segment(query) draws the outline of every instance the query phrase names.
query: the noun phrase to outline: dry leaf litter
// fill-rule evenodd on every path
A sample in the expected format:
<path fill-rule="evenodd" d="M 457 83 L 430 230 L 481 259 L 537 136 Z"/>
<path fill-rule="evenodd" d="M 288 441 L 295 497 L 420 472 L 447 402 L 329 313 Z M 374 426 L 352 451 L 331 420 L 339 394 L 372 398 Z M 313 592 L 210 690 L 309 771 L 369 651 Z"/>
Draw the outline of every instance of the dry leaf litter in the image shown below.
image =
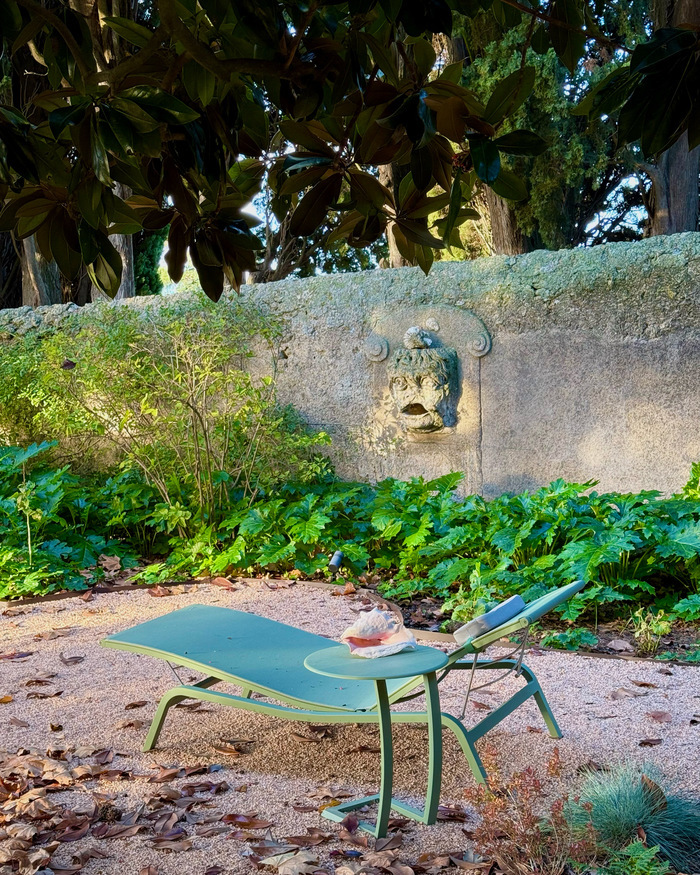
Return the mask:
<path fill-rule="evenodd" d="M 216 586 L 161 588 L 156 598 L 147 590 L 0 609 L 0 872 L 102 875 L 173 875 L 184 871 L 209 875 L 255 871 L 256 865 L 279 875 L 311 875 L 320 872 L 354 875 L 358 871 L 407 875 L 476 868 L 468 837 L 472 820 L 461 791 L 473 782 L 454 737 L 446 731 L 441 820 L 432 828 L 396 819 L 386 840 L 367 839 L 351 815 L 343 826 L 333 825 L 319 816 L 323 805 L 376 791 L 379 764 L 377 728 L 369 726 L 311 726 L 194 702 L 172 710 L 156 751 L 142 754 L 140 748 L 159 696 L 176 681 L 165 662 L 100 648 L 103 636 L 197 601 L 253 612 L 335 638 L 352 622 L 363 602 L 351 587 L 343 597 L 301 584 L 292 587 L 251 580 Z M 700 770 L 688 767 L 700 750 L 700 668 L 605 660 L 534 650 L 528 655 L 566 735 L 556 743 L 548 737 L 532 699 L 489 734 L 507 771 L 546 762 L 557 744 L 564 770 L 552 793 L 573 786 L 587 762 L 652 761 L 675 788 L 700 794 Z M 395 726 L 395 796 L 420 805 L 426 773 L 426 743 L 424 727 Z M 468 708 L 466 720 L 475 723 L 522 682 L 510 678 L 479 692 Z M 455 671 L 441 685 L 442 708 L 459 714 L 465 676 Z M 178 670 L 185 683 L 196 678 L 189 669 Z M 422 707 L 421 699 L 403 707 Z"/>

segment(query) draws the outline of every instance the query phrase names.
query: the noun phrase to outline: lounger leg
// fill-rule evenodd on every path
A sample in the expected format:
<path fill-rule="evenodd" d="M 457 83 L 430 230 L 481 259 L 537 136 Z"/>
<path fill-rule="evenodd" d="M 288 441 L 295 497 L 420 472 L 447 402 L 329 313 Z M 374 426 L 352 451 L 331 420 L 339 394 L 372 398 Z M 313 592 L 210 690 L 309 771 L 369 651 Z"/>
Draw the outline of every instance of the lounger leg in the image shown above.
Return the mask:
<path fill-rule="evenodd" d="M 551 738 L 561 738 L 562 734 L 549 704 L 533 671 L 523 664 L 520 671 L 529 683 L 534 683 L 536 689 L 533 695 L 550 734 Z"/>
<path fill-rule="evenodd" d="M 375 831 L 375 837 L 386 837 L 392 804 L 393 774 L 393 747 L 390 704 L 385 680 L 375 680 L 375 686 L 377 698 L 380 738 L 381 764 L 380 790 Z"/>
<path fill-rule="evenodd" d="M 549 732 L 550 736 L 554 738 L 561 738 L 562 734 L 548 702 L 534 672 L 524 664 L 520 664 L 520 673 L 525 680 L 529 691 L 527 697 L 531 696 L 535 699 Z M 477 663 L 477 669 L 497 670 L 502 668 L 511 667 L 515 668 L 517 664 L 515 660 L 505 659 L 489 662 Z M 456 669 L 471 669 L 471 663 L 457 663 L 451 668 Z M 521 697 L 520 702 L 525 701 Z"/>
<path fill-rule="evenodd" d="M 160 701 L 147 735 L 143 747 L 143 751 L 146 752 L 152 749 L 156 744 L 168 711 L 172 706 L 190 697 L 179 692 L 177 687 L 164 694 Z"/>
<path fill-rule="evenodd" d="M 482 762 L 476 750 L 474 742 L 470 739 L 469 732 L 459 719 L 447 713 L 441 713 L 442 725 L 448 728 L 453 732 L 457 739 L 475 780 L 478 784 L 484 784 L 488 783 L 487 774 Z"/>

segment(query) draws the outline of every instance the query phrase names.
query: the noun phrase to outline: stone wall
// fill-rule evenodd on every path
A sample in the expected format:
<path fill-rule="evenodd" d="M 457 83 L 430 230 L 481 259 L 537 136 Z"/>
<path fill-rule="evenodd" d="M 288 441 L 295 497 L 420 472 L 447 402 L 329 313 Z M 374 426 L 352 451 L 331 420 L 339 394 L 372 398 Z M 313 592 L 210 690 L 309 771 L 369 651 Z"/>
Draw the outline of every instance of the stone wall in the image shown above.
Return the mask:
<path fill-rule="evenodd" d="M 489 495 L 538 486 L 560 477 L 573 480 L 599 479 L 601 489 L 676 491 L 687 479 L 692 461 L 700 460 L 700 415 L 696 398 L 700 377 L 700 234 L 682 234 L 635 243 L 435 265 L 427 278 L 419 269 L 378 270 L 359 274 L 325 276 L 246 287 L 243 293 L 284 317 L 288 327 L 280 353 L 278 379 L 281 398 L 294 404 L 310 422 L 329 431 L 334 439 L 332 454 L 342 476 L 376 480 L 384 477 L 435 476 L 455 469 L 466 472 L 466 489 Z M 455 413 L 444 417 L 445 426 L 432 431 L 407 431 L 406 421 L 388 387 L 394 360 L 410 327 L 421 327 L 433 348 L 454 348 L 459 362 L 459 392 L 450 399 Z M 0 331 L 44 330 L 73 317 L 71 309 L 48 308 L 26 311 L 0 311 Z"/>
<path fill-rule="evenodd" d="M 280 392 L 312 421 L 333 433 L 338 467 L 344 475 L 366 478 L 432 476 L 452 470 L 465 470 L 467 490 L 491 494 L 539 486 L 559 477 L 581 481 L 597 479 L 601 489 L 676 491 L 688 478 L 691 463 L 700 459 L 700 234 L 686 234 L 584 250 L 542 251 L 515 257 L 492 257 L 470 262 L 435 264 L 427 278 L 417 267 L 296 280 L 246 288 L 246 293 L 286 316 L 290 326 L 279 375 Z M 387 361 L 372 361 L 371 341 L 387 337 L 391 349 L 400 344 L 401 334 L 414 323 L 425 325 L 433 317 L 439 326 L 437 337 L 457 349 L 463 370 L 457 427 L 417 438 L 404 432 L 388 390 Z M 491 351 L 477 358 L 470 350 L 463 311 L 476 315 L 491 336 Z"/>

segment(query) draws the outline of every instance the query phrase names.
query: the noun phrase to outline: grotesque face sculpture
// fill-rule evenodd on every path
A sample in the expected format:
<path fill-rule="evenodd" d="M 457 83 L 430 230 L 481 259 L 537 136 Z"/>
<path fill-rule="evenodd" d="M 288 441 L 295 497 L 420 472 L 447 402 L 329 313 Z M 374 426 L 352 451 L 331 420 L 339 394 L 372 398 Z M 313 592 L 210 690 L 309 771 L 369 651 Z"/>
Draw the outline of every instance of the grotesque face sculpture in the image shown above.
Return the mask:
<path fill-rule="evenodd" d="M 432 342 L 430 336 L 420 328 L 412 327 L 405 333 L 404 348 L 396 350 L 389 366 L 390 392 L 399 410 L 402 421 L 408 432 L 423 433 L 433 432 L 454 424 L 455 415 L 454 411 L 458 390 L 458 361 L 456 351 L 448 347 L 430 348 Z"/>

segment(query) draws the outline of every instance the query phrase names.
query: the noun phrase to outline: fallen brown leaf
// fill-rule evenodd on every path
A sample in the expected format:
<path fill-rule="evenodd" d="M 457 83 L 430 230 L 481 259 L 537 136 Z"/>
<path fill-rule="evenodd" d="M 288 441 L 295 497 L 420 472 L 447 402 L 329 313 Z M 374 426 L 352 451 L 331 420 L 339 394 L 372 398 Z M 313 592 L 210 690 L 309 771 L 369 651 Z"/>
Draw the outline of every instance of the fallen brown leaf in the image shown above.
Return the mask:
<path fill-rule="evenodd" d="M 651 747 L 660 745 L 663 743 L 663 739 L 657 738 L 649 738 L 638 741 L 638 745 L 642 747 Z"/>
<path fill-rule="evenodd" d="M 21 728 L 26 728 L 31 724 L 19 718 L 13 716 L 10 718 L 9 723 L 14 726 Z"/>
<path fill-rule="evenodd" d="M 302 742 L 319 742 L 326 738 L 332 737 L 330 727 L 309 727 L 308 735 L 296 732 L 292 732 L 293 737 Z"/>
<path fill-rule="evenodd" d="M 264 866 L 275 868 L 280 875 L 311 875 L 318 869 L 318 857 L 314 856 L 311 852 L 302 850 L 295 853 L 282 854 L 265 858 L 261 861 Z"/>
<path fill-rule="evenodd" d="M 46 693 L 35 691 L 27 693 L 26 698 L 29 699 L 47 699 L 57 697 L 62 695 L 63 691 L 62 690 L 58 690 L 51 693 Z"/>
<path fill-rule="evenodd" d="M 57 836 L 57 841 L 62 842 L 69 842 L 78 841 L 85 837 L 90 827 L 90 822 L 88 818 L 85 818 L 84 820 L 66 827 L 63 833 Z"/>
<path fill-rule="evenodd" d="M 631 680 L 631 683 L 638 687 L 645 688 L 650 688 L 657 689 L 658 685 L 647 681 L 643 681 Z"/>
<path fill-rule="evenodd" d="M 639 690 L 630 690 L 624 687 L 621 687 L 611 692 L 609 699 L 617 700 L 640 697 L 649 694 L 645 691 Z"/>
<path fill-rule="evenodd" d="M 4 654 L 0 654 L 0 660 L 14 660 L 25 659 L 29 657 L 35 653 L 33 651 L 23 652 L 12 651 Z"/>
<path fill-rule="evenodd" d="M 142 729 L 149 724 L 149 720 L 144 720 L 132 718 L 123 720 L 117 723 L 115 728 L 119 729 L 123 729 L 132 728 L 138 730 Z"/>
<path fill-rule="evenodd" d="M 53 676 L 54 678 L 56 673 L 49 672 L 45 672 L 34 678 L 30 678 L 23 682 L 23 686 L 40 686 L 51 685 Z"/>
<path fill-rule="evenodd" d="M 68 636 L 72 630 L 72 627 L 60 627 L 45 632 L 34 635 L 34 640 L 38 641 L 41 640 L 55 640 L 55 639 Z"/>
<path fill-rule="evenodd" d="M 646 716 L 660 723 L 672 723 L 672 716 L 669 712 L 663 711 L 653 711 L 648 713 L 647 711 Z"/>
<path fill-rule="evenodd" d="M 115 573 L 121 569 L 121 559 L 117 556 L 100 555 L 98 558 L 98 563 L 107 573 Z"/>
<path fill-rule="evenodd" d="M 210 837 L 222 834 L 229 831 L 228 827 L 222 824 L 207 824 L 195 827 L 195 834 L 202 837 Z"/>
<path fill-rule="evenodd" d="M 154 832 L 158 835 L 170 834 L 174 829 L 181 815 L 179 812 L 169 812 L 167 811 L 161 814 L 156 812 L 156 818 L 153 825 Z"/>
<path fill-rule="evenodd" d="M 230 789 L 229 784 L 225 781 L 216 782 L 206 781 L 184 784 L 181 789 L 183 794 L 190 797 L 196 793 L 210 793 L 216 795 L 224 792 Z"/>
<path fill-rule="evenodd" d="M 171 838 L 166 835 L 164 836 L 157 836 L 151 840 L 152 847 L 162 850 L 181 852 L 189 850 L 193 847 L 193 840 L 185 836 L 183 837 Z"/>
<path fill-rule="evenodd" d="M 641 782 L 644 796 L 645 796 L 651 812 L 655 814 L 667 809 L 667 798 L 662 788 L 657 783 L 650 779 L 644 773 L 641 777 Z M 643 840 L 647 839 L 645 834 Z"/>
<path fill-rule="evenodd" d="M 492 708 L 492 706 L 486 703 L 481 702 L 476 700 L 471 700 L 472 707 L 478 710 L 483 710 L 490 711 Z"/>
<path fill-rule="evenodd" d="M 388 830 L 397 830 L 402 831 L 407 829 L 411 825 L 412 821 L 407 818 L 398 817 L 394 816 L 389 818 L 388 825 Z"/>
<path fill-rule="evenodd" d="M 124 710 L 130 710 L 137 709 L 143 707 L 148 704 L 148 700 L 140 700 L 126 704 Z"/>
<path fill-rule="evenodd" d="M 180 768 L 167 768 L 159 766 L 159 773 L 148 778 L 148 783 L 166 783 L 179 776 Z"/>
<path fill-rule="evenodd" d="M 85 658 L 84 656 L 74 656 L 66 657 L 62 652 L 58 654 L 60 660 L 64 665 L 69 666 L 81 663 Z"/>
<path fill-rule="evenodd" d="M 91 859 L 104 859 L 108 858 L 108 855 L 95 847 L 91 847 L 73 855 L 72 862 L 77 865 L 83 866 Z"/>
<path fill-rule="evenodd" d="M 145 828 L 141 825 L 127 825 L 117 824 L 111 825 L 100 823 L 93 829 L 92 834 L 94 837 L 103 839 L 110 838 L 125 838 L 135 836 Z"/>
<path fill-rule="evenodd" d="M 375 851 L 381 851 L 397 849 L 401 847 L 403 842 L 403 836 L 397 833 L 383 838 L 378 838 L 375 843 Z"/>
<path fill-rule="evenodd" d="M 628 652 L 633 653 L 634 649 L 633 645 L 629 642 L 623 639 L 613 639 L 607 644 L 608 649 L 612 650 L 616 652 Z"/>
<path fill-rule="evenodd" d="M 284 838 L 284 841 L 291 845 L 299 847 L 311 847 L 329 841 L 334 837 L 334 833 L 326 833 L 318 827 L 307 827 L 307 834 L 302 836 L 288 836 Z"/>
<path fill-rule="evenodd" d="M 158 875 L 158 871 L 155 866 L 151 865 L 147 865 L 149 866 L 144 867 L 139 871 L 139 875 Z"/>
<path fill-rule="evenodd" d="M 0 697 L 0 704 L 8 704 L 12 702 L 13 700 L 13 696 L 8 694 Z"/>
<path fill-rule="evenodd" d="M 54 723 L 50 723 L 49 725 L 50 731 L 54 732 L 58 732 L 63 730 L 63 726 L 62 724 Z"/>
<path fill-rule="evenodd" d="M 437 820 L 459 822 L 466 822 L 469 818 L 469 814 L 462 806 L 456 805 L 439 805 L 437 815 Z"/>
<path fill-rule="evenodd" d="M 114 751 L 111 749 L 102 749 L 96 752 L 95 752 L 94 756 L 97 762 L 102 765 L 108 765 L 113 761 L 114 757 Z"/>
<path fill-rule="evenodd" d="M 218 753 L 223 754 L 228 756 L 237 757 L 242 755 L 241 751 L 239 751 L 234 745 L 228 745 L 220 744 L 213 746 L 213 750 Z"/>
<path fill-rule="evenodd" d="M 225 814 L 221 819 L 222 822 L 235 824 L 241 828 L 246 829 L 267 829 L 273 825 L 272 822 L 259 819 L 255 813 L 242 814 L 234 813 Z"/>
<path fill-rule="evenodd" d="M 353 794 L 343 789 L 333 790 L 326 786 L 323 786 L 318 788 L 314 791 L 308 794 L 309 798 L 321 800 L 350 798 Z"/>
<path fill-rule="evenodd" d="M 158 585 L 152 587 L 148 588 L 149 594 L 154 597 L 166 597 L 172 594 L 169 588 Z"/>
<path fill-rule="evenodd" d="M 211 579 L 210 583 L 227 591 L 236 591 L 238 588 L 228 578 L 222 577 L 216 577 Z"/>
<path fill-rule="evenodd" d="M 212 866 L 205 870 L 204 875 L 221 875 L 224 870 L 221 866 Z"/>
<path fill-rule="evenodd" d="M 368 836 L 362 833 L 353 831 L 352 832 L 345 828 L 341 828 L 338 833 L 338 837 L 341 841 L 345 841 L 361 848 L 368 849 L 369 845 Z"/>

